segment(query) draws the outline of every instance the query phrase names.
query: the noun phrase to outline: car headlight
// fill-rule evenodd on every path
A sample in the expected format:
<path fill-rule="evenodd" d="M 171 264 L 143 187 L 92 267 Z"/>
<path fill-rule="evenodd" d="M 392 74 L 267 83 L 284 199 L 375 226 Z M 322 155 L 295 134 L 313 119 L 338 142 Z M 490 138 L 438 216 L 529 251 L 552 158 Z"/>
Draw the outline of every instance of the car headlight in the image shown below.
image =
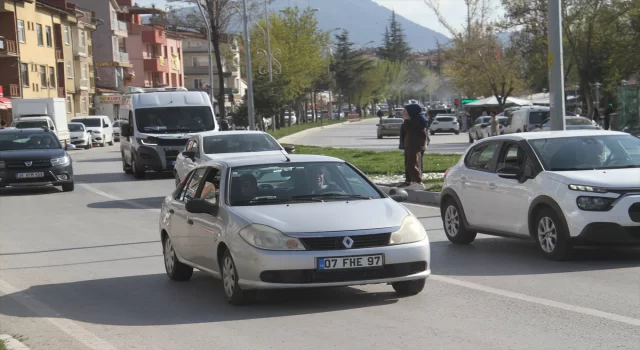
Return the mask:
<path fill-rule="evenodd" d="M 63 156 L 65 157 L 51 159 L 50 162 L 52 166 L 65 166 L 70 164 L 70 157 L 68 156 Z"/>
<path fill-rule="evenodd" d="M 573 184 L 568 186 L 570 190 L 577 191 L 587 192 L 600 193 L 604 193 L 608 192 L 607 189 L 603 188 L 596 187 L 583 185 L 573 185 Z"/>
<path fill-rule="evenodd" d="M 0 169 L 6 168 L 6 163 L 4 161 L 0 161 Z"/>
<path fill-rule="evenodd" d="M 576 199 L 577 206 L 581 209 L 587 211 L 607 211 L 611 209 L 611 205 L 617 198 L 598 197 L 586 196 L 581 196 Z"/>
<path fill-rule="evenodd" d="M 138 138 L 138 143 L 142 145 L 153 146 L 159 145 L 158 144 L 158 143 L 155 139 L 147 138 Z"/>
<path fill-rule="evenodd" d="M 400 229 L 392 233 L 389 244 L 391 245 L 406 244 L 421 241 L 427 236 L 426 230 L 417 218 L 413 216 L 409 215 L 404 219 Z"/>
<path fill-rule="evenodd" d="M 257 248 L 267 250 L 277 250 L 281 251 L 292 250 L 305 250 L 305 249 L 301 242 L 296 238 L 287 236 L 278 230 L 265 225 L 256 224 L 252 224 L 239 231 L 239 235 L 249 244 Z"/>

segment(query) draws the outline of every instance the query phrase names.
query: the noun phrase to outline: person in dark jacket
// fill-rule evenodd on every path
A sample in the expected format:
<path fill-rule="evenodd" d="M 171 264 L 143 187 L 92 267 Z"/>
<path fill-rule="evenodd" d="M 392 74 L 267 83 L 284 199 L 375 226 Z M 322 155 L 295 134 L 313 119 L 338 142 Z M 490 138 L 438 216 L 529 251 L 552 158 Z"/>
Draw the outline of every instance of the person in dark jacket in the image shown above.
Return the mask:
<path fill-rule="evenodd" d="M 614 112 L 614 109 L 612 104 L 609 104 L 607 108 L 605 110 L 603 121 L 603 126 L 604 130 L 609 130 L 610 126 L 610 122 L 611 114 L 615 113 Z"/>
<path fill-rule="evenodd" d="M 429 124 L 425 114 L 422 113 L 422 107 L 418 104 L 407 104 L 404 113 L 405 122 L 403 123 L 404 131 L 401 128 L 402 137 L 402 144 L 405 151 L 405 168 L 407 179 L 408 189 L 423 189 L 422 178 L 422 157 L 426 148 L 428 137 L 428 130 Z"/>

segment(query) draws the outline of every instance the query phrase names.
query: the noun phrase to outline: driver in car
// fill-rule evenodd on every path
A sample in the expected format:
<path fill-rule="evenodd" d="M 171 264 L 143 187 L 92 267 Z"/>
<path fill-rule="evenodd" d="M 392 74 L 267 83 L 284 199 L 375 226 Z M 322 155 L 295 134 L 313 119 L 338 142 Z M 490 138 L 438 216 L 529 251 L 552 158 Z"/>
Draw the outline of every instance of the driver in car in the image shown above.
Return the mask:
<path fill-rule="evenodd" d="M 316 167 L 313 167 L 307 171 L 308 178 L 308 182 L 310 187 L 311 193 L 309 194 L 321 194 L 330 192 L 341 191 L 336 185 L 332 184 L 325 184 L 325 169 L 320 166 Z"/>
<path fill-rule="evenodd" d="M 245 174 L 239 177 L 240 185 L 240 194 L 238 197 L 238 201 L 241 202 L 250 201 L 254 199 L 258 195 L 258 191 L 257 180 L 253 175 L 249 174 Z"/>
<path fill-rule="evenodd" d="M 581 150 L 576 155 L 576 162 L 579 168 L 593 168 L 600 167 L 604 159 L 604 147 L 601 143 L 597 141 L 592 139 L 588 139 L 582 146 Z"/>

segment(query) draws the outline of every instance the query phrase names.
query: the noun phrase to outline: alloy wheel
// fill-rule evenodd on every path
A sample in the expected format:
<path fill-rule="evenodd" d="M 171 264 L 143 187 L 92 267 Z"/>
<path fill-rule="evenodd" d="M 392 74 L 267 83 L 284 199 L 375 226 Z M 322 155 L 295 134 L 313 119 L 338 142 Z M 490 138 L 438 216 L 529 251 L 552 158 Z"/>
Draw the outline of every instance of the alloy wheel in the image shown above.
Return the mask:
<path fill-rule="evenodd" d="M 538 240 L 540 245 L 544 252 L 548 253 L 552 253 L 555 249 L 557 242 L 557 230 L 555 225 L 552 219 L 545 216 L 539 221 L 538 226 Z"/>
<path fill-rule="evenodd" d="M 171 239 L 168 236 L 165 241 L 164 248 L 164 256 L 165 266 L 168 273 L 171 274 L 173 271 L 175 263 L 174 258 L 175 260 L 175 255 L 174 250 Z"/>
<path fill-rule="evenodd" d="M 234 264 L 230 256 L 226 256 L 224 259 L 223 272 L 224 276 L 223 277 L 223 282 L 226 295 L 230 298 L 234 295 L 235 289 L 236 272 L 235 269 Z"/>
<path fill-rule="evenodd" d="M 451 205 L 446 209 L 445 216 L 445 228 L 450 236 L 454 237 L 458 235 L 460 224 L 460 220 L 458 212 L 455 206 Z"/>

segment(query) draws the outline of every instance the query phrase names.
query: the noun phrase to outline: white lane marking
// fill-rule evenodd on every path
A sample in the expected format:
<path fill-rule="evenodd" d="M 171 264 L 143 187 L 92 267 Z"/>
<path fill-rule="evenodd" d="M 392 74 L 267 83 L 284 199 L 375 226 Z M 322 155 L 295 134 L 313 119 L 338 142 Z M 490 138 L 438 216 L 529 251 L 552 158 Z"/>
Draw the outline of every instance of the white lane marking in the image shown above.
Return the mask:
<path fill-rule="evenodd" d="M 0 279 L 0 293 L 7 295 L 39 316 L 44 320 L 48 321 L 63 332 L 75 339 L 89 348 L 95 350 L 118 350 L 114 346 L 85 329 L 77 322 L 64 318 L 63 315 L 39 301 L 33 298 L 23 291 L 19 290 L 15 287 Z"/>
<path fill-rule="evenodd" d="M 154 208 L 141 204 L 137 203 L 134 201 L 126 199 L 113 195 L 109 194 L 98 189 L 90 185 L 86 184 L 79 184 L 79 186 L 83 187 L 89 191 L 112 200 L 117 201 L 121 201 L 135 208 L 140 209 L 151 211 L 155 214 L 159 214 L 161 209 Z"/>
<path fill-rule="evenodd" d="M 640 327 L 640 319 L 638 319 L 583 307 L 531 296 L 523 294 L 490 287 L 474 283 L 437 275 L 431 275 L 430 279 L 471 289 L 510 298 L 537 304 L 582 314 L 606 319 Z"/>

